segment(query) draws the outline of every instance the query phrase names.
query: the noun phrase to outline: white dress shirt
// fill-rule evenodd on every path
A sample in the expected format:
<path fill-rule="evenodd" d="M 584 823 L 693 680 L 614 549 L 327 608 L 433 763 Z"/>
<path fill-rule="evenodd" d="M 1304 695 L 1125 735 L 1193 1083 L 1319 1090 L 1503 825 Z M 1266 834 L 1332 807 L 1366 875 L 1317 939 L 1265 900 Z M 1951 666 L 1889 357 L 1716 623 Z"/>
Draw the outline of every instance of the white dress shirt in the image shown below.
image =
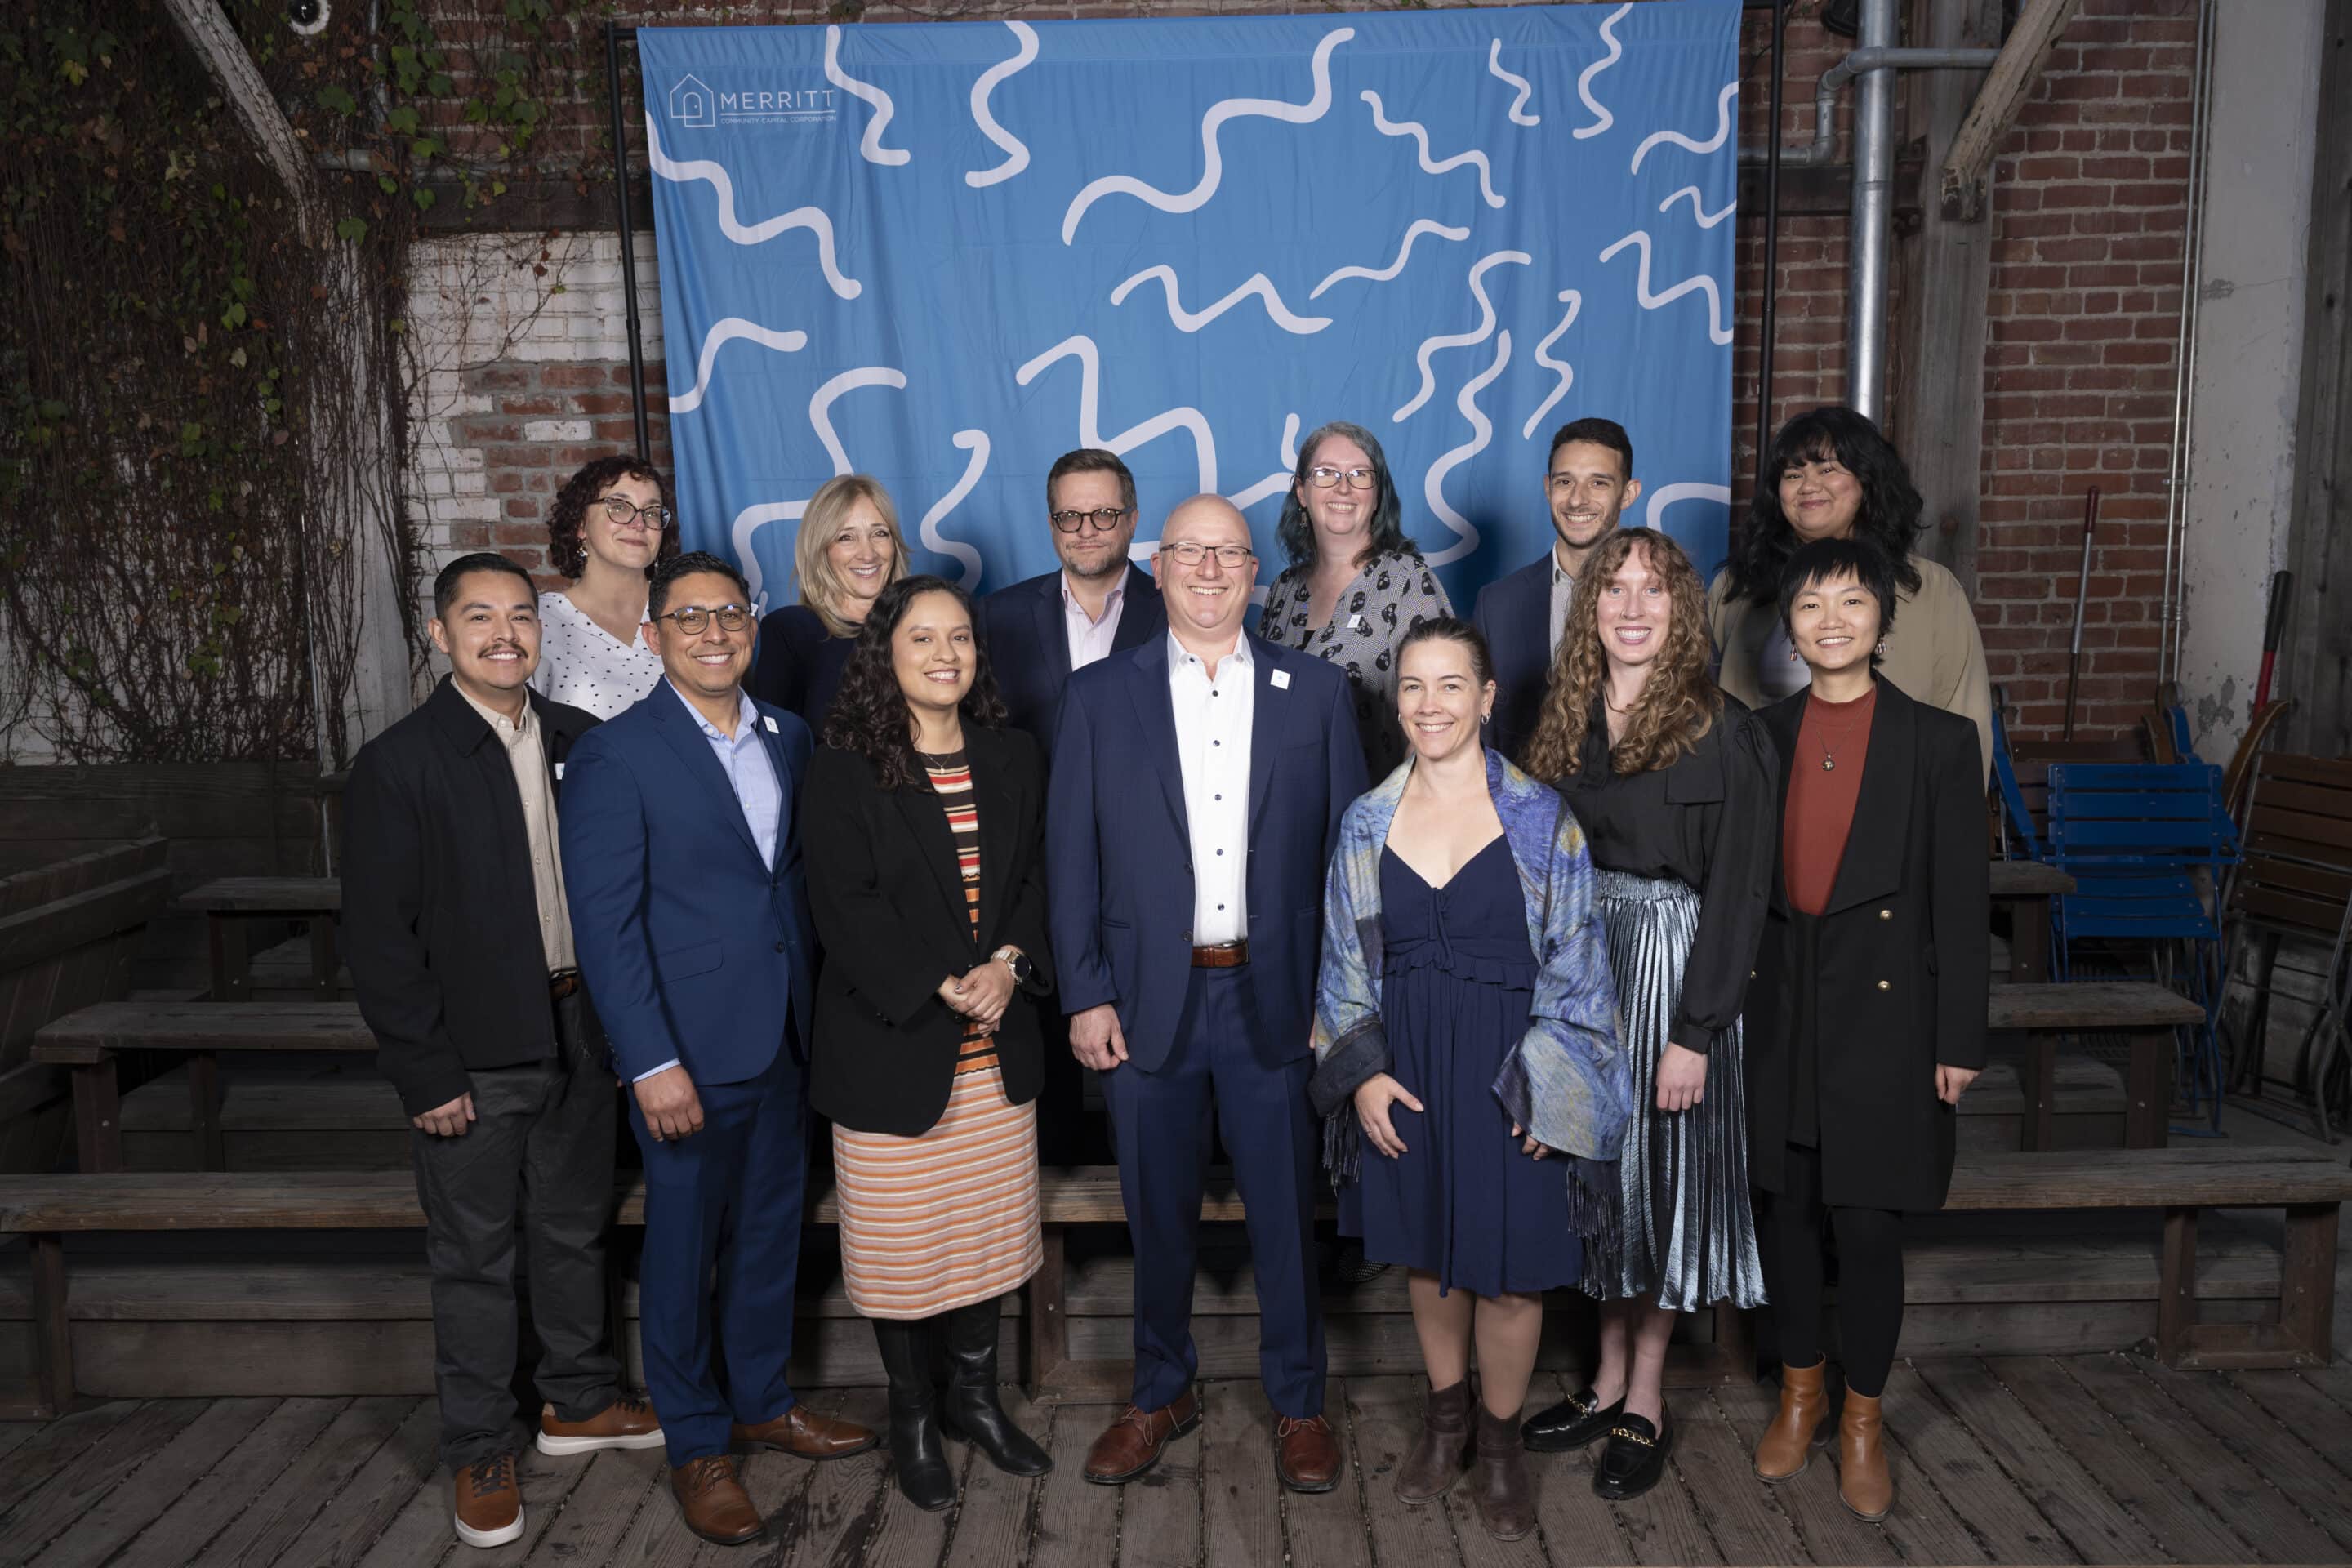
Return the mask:
<path fill-rule="evenodd" d="M 1549 652 L 1556 657 L 1577 581 L 1560 566 L 1558 555 L 1555 551 L 1551 555 L 1551 569 L 1549 607 Z"/>
<path fill-rule="evenodd" d="M 1255 685 L 1253 654 L 1247 636 L 1237 636 L 1234 651 L 1221 658 L 1213 683 L 1203 661 L 1185 649 L 1171 633 L 1167 636 L 1170 680 L 1193 868 L 1194 889 L 1193 945 L 1217 945 L 1240 941 L 1247 934 L 1246 877 L 1250 750 Z"/>
<path fill-rule="evenodd" d="M 1125 574 L 1123 566 L 1119 583 L 1109 591 L 1100 620 L 1091 618 L 1072 591 L 1066 571 L 1059 578 L 1070 667 L 1073 672 L 1109 655 L 1123 610 Z"/>
<path fill-rule="evenodd" d="M 541 946 L 551 975 L 576 967 L 559 853 L 556 807 L 537 715 L 526 700 L 520 724 L 478 700 L 470 691 L 453 682 L 454 689 L 491 727 L 506 753 L 517 787 L 524 820 Z"/>

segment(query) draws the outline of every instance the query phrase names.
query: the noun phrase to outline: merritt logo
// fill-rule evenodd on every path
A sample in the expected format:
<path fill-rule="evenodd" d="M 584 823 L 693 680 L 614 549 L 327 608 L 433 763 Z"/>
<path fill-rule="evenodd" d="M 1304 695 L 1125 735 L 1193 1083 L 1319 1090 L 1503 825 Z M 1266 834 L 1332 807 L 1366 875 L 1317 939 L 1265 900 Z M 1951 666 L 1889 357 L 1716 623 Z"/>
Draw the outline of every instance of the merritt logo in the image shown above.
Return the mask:
<path fill-rule="evenodd" d="M 683 128 L 713 128 L 717 123 L 716 100 L 709 88 L 698 78 L 690 74 L 679 80 L 669 92 L 667 101 L 669 116 L 674 123 Z"/>
<path fill-rule="evenodd" d="M 829 87 L 774 88 L 740 90 L 720 90 L 716 96 L 717 120 L 731 123 L 822 123 L 837 120 L 839 89 Z"/>

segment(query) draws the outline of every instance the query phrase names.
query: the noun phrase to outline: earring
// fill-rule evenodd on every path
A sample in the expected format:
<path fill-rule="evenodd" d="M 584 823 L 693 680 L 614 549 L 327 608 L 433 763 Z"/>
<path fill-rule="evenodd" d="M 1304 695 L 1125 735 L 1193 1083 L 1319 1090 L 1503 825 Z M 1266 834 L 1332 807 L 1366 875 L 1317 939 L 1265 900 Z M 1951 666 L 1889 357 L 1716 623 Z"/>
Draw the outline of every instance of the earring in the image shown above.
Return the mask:
<path fill-rule="evenodd" d="M 1887 646 L 1885 638 L 1882 637 L 1876 643 L 1874 651 L 1876 656 L 1883 658 L 1886 653 Z"/>
<path fill-rule="evenodd" d="M 1790 647 L 1790 662 L 1801 662 L 1801 656 L 1791 642 Z"/>
<path fill-rule="evenodd" d="M 1491 721 L 1491 712 L 1482 712 L 1480 716 L 1479 721 L 1483 728 Z"/>

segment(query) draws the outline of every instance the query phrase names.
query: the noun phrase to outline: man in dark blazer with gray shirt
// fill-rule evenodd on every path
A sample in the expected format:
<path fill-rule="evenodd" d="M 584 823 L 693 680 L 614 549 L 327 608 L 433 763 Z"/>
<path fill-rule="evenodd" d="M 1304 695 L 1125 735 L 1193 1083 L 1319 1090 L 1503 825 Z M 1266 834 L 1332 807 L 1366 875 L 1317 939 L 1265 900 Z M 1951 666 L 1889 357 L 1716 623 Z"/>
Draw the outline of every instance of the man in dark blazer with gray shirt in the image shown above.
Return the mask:
<path fill-rule="evenodd" d="M 556 832 L 559 784 L 571 749 L 598 721 L 529 689 L 541 644 L 535 588 L 526 572 L 506 557 L 480 552 L 454 561 L 436 579 L 430 636 L 452 669 L 424 704 L 361 750 L 346 786 L 342 931 L 359 1005 L 413 1126 L 412 1148 L 431 1269 L 442 1458 L 455 1478 L 455 1531 L 469 1546 L 498 1546 L 525 1530 L 514 1458 L 524 1434 L 511 1387 L 518 1352 L 517 1270 L 528 1271 L 533 1324 L 544 1350 L 534 1376 L 544 1403 L 533 1425 L 543 1454 L 660 1446 L 664 1436 L 650 1407 L 625 1397 L 605 1318 L 604 1235 L 613 1191 L 616 1098 L 603 1037 L 575 967 Z"/>

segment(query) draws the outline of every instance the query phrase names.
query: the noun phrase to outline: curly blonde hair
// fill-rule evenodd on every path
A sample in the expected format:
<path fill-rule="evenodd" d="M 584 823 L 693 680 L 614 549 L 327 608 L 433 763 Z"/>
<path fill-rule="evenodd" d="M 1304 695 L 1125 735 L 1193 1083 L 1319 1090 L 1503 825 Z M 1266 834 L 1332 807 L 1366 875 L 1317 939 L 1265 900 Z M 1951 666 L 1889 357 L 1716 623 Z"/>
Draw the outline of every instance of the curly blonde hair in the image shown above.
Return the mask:
<path fill-rule="evenodd" d="M 827 553 L 833 540 L 853 506 L 861 500 L 870 503 L 886 524 L 891 536 L 892 558 L 885 577 L 885 587 L 908 574 L 909 561 L 894 503 L 879 480 L 859 473 L 831 478 L 814 493 L 804 510 L 795 542 L 795 568 L 800 603 L 814 611 L 833 637 L 854 636 L 857 626 L 839 615 L 842 587 Z"/>
<path fill-rule="evenodd" d="M 1556 782 L 1579 773 L 1591 710 L 1606 689 L 1607 663 L 1596 620 L 1601 591 L 1638 551 L 1668 590 L 1671 612 L 1665 639 L 1621 738 L 1610 751 L 1611 770 L 1619 776 L 1670 767 L 1707 733 L 1723 707 L 1723 696 L 1712 679 L 1704 585 L 1685 552 L 1668 537 L 1651 529 L 1622 529 L 1602 542 L 1578 576 L 1535 733 L 1527 747 L 1523 766 L 1533 777 Z"/>

